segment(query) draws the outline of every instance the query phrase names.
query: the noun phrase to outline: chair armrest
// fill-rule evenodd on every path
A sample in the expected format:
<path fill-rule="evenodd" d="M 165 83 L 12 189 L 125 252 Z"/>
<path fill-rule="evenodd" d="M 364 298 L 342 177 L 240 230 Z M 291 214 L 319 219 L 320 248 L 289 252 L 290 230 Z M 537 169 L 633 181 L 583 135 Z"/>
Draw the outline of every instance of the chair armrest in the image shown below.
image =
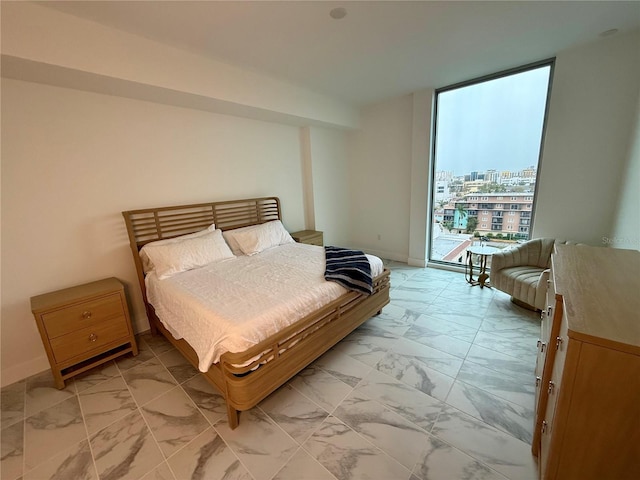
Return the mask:
<path fill-rule="evenodd" d="M 541 274 L 538 280 L 537 287 L 537 289 L 544 287 L 545 293 L 547 288 L 546 284 L 550 277 L 550 269 L 545 269 Z"/>

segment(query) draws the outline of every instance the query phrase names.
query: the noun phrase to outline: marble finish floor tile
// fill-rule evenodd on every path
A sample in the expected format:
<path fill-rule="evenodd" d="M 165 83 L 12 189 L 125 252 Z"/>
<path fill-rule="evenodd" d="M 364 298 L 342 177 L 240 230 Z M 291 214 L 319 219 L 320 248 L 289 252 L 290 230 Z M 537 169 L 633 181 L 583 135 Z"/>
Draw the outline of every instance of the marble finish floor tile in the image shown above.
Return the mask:
<path fill-rule="evenodd" d="M 140 480 L 176 480 L 171 470 L 165 461 L 164 462 L 143 476 Z M 194 478 L 198 478 L 195 475 Z"/>
<path fill-rule="evenodd" d="M 533 377 L 512 376 L 495 371 L 474 363 L 465 361 L 462 366 L 458 375 L 457 380 L 476 387 L 491 393 L 508 401 L 530 409 L 532 409 L 535 401 L 535 386 Z"/>
<path fill-rule="evenodd" d="M 526 360 L 511 356 L 474 344 L 471 347 L 466 357 L 466 362 L 472 362 L 500 373 L 515 376 L 521 376 L 525 378 L 533 378 L 535 363 L 533 355 Z"/>
<path fill-rule="evenodd" d="M 447 407 L 441 414 L 432 430 L 432 434 L 449 444 L 465 452 L 479 461 L 509 478 L 525 480 L 534 480 L 538 477 L 534 459 L 531 453 L 530 445 L 492 427 L 452 407 Z"/>
<path fill-rule="evenodd" d="M 3 480 L 57 479 L 238 480 L 527 480 L 537 477 L 529 446 L 533 424 L 535 345 L 540 333 L 540 314 L 519 308 L 502 292 L 469 286 L 461 272 L 412 267 L 386 259 L 385 266 L 391 270 L 391 303 L 257 406 L 241 414 L 239 428 L 229 430 L 225 400 L 203 375 L 191 367 L 163 336 L 137 335 L 140 355 L 120 358 L 70 379 L 63 390 L 56 389 L 49 370 L 2 389 L 2 442 L 0 474 Z"/>
<path fill-rule="evenodd" d="M 203 375 L 198 375 L 181 385 L 184 391 L 185 391 L 211 424 L 214 425 L 221 420 L 226 419 L 227 415 L 226 404 L 223 396 L 205 379 Z"/>
<path fill-rule="evenodd" d="M 0 428 L 3 429 L 9 426 L 22 421 L 24 419 L 25 411 L 26 383 L 25 381 L 20 381 L 2 388 L 0 391 L 0 415 L 1 421 Z"/>
<path fill-rule="evenodd" d="M 272 394 L 260 403 L 259 407 L 278 425 L 295 440 L 299 443 L 303 443 L 320 425 L 327 418 L 328 413 L 323 409 L 293 388 L 289 385 L 285 385 Z"/>
<path fill-rule="evenodd" d="M 367 321 L 367 324 L 387 331 L 398 336 L 404 335 L 405 333 L 420 315 L 418 312 L 414 312 L 405 308 L 400 307 L 393 304 L 389 304 L 383 309 L 382 313 L 373 317 Z"/>
<path fill-rule="evenodd" d="M 25 474 L 22 480 L 64 479 L 85 480 L 96 480 L 98 479 L 91 453 L 88 440 L 84 440 L 79 443 L 69 448 Z"/>
<path fill-rule="evenodd" d="M 242 413 L 240 424 L 235 430 L 231 430 L 226 422 L 222 422 L 215 426 L 218 433 L 256 480 L 269 480 L 279 471 L 298 449 L 299 445 L 292 439 L 259 409 L 255 408 Z"/>
<path fill-rule="evenodd" d="M 338 480 L 334 476 L 307 452 L 304 449 L 300 448 L 291 459 L 276 475 L 272 480 Z"/>
<path fill-rule="evenodd" d="M 168 462 L 177 479 L 226 480 L 253 480 L 251 475 L 223 440 L 213 428 L 209 428 L 194 439 L 186 446 L 170 458 Z"/>
<path fill-rule="evenodd" d="M 130 353 L 116 359 L 115 362 L 119 370 L 123 372 L 132 368 L 143 364 L 148 361 L 156 358 L 154 352 L 140 336 L 137 336 L 138 355 L 134 356 Z"/>
<path fill-rule="evenodd" d="M 423 450 L 428 436 L 426 432 L 399 415 L 387 409 L 377 402 L 370 399 L 361 391 L 357 391 L 348 396 L 334 412 L 334 416 L 340 420 L 366 439 L 403 465 L 408 469 L 412 469 Z"/>
<path fill-rule="evenodd" d="M 86 429 L 82 417 L 78 397 L 74 396 L 41 411 L 27 418 L 25 422 L 25 471 L 30 470 L 69 447 L 76 444 L 87 437 Z"/>
<path fill-rule="evenodd" d="M 123 372 L 123 376 L 134 398 L 139 406 L 143 405 L 175 387 L 177 383 L 168 371 L 156 357 L 145 363 L 132 368 Z"/>
<path fill-rule="evenodd" d="M 111 379 L 120 376 L 120 372 L 113 360 L 102 365 L 96 367 L 75 377 L 74 380 L 77 392 L 80 393 L 94 386 Z"/>
<path fill-rule="evenodd" d="M 404 334 L 404 337 L 413 341 L 430 347 L 463 359 L 465 358 L 472 344 L 468 342 L 431 330 L 426 326 L 416 323 Z"/>
<path fill-rule="evenodd" d="M 105 382 L 100 383 L 80 393 L 79 398 L 82 409 L 85 422 L 90 435 L 133 412 L 137 407 L 127 387 L 123 378 L 119 375 Z"/>
<path fill-rule="evenodd" d="M 326 372 L 337 378 L 351 387 L 355 387 L 368 372 L 372 370 L 372 367 L 361 362 L 337 350 L 330 350 L 314 362 L 313 365 L 319 367 Z"/>
<path fill-rule="evenodd" d="M 527 443 L 531 443 L 533 435 L 534 410 L 507 401 L 485 391 L 456 380 L 447 398 L 446 403 L 462 411 Z"/>
<path fill-rule="evenodd" d="M 56 386 L 51 371 L 47 370 L 26 380 L 26 395 L 25 399 L 26 405 L 26 416 L 29 416 L 53 405 L 73 397 L 76 393 L 75 386 L 73 379 L 66 381 L 65 388 L 60 391 Z"/>
<path fill-rule="evenodd" d="M 317 404 L 329 413 L 333 411 L 338 404 L 350 393 L 353 388 L 340 380 L 319 368 L 311 366 L 302 371 L 290 381 L 290 385 Z"/>
<path fill-rule="evenodd" d="M 377 370 L 373 370 L 355 390 L 363 392 L 368 397 L 380 403 L 399 415 L 426 431 L 430 431 L 445 403 L 432 397 L 417 389 L 411 387 Z"/>
<path fill-rule="evenodd" d="M 0 476 L 2 479 L 13 480 L 21 477 L 23 473 L 24 453 L 24 424 L 20 422 L 5 428 L 0 431 L 1 450 L 0 451 Z"/>
<path fill-rule="evenodd" d="M 442 368 L 449 360 L 445 359 L 440 363 L 435 363 L 441 352 L 438 352 L 438 356 L 431 358 L 427 354 L 423 357 L 418 352 L 410 351 L 407 353 L 400 353 L 395 351 L 391 351 L 375 366 L 379 371 L 399 380 L 408 385 L 414 387 L 430 396 L 441 400 L 445 399 L 455 378 L 428 366 L 431 364 Z M 452 365 L 449 369 L 457 371 L 457 363 Z M 461 360 L 456 358 L 456 362 L 461 362 Z"/>
<path fill-rule="evenodd" d="M 426 447 L 420 460 L 413 471 L 414 475 L 413 480 L 493 480 L 506 480 L 506 478 L 492 469 L 459 450 L 433 436 L 429 436 Z"/>
<path fill-rule="evenodd" d="M 481 330 L 477 334 L 473 343 L 478 346 L 482 347 L 507 355 L 520 359 L 528 359 L 535 358 L 537 351 L 536 341 L 540 337 L 509 338 L 493 335 Z"/>
<path fill-rule="evenodd" d="M 335 417 L 329 417 L 312 437 L 304 443 L 303 448 L 308 452 L 332 474 L 338 479 L 343 480 L 367 479 L 374 480 L 408 480 L 410 476 L 410 471 L 359 435 Z"/>
<path fill-rule="evenodd" d="M 90 438 L 95 463 L 100 480 L 112 480 L 124 478 L 139 478 L 151 471 L 163 462 L 164 458 L 141 414 L 137 410 L 126 417 L 105 428 Z"/>
<path fill-rule="evenodd" d="M 209 423 L 186 393 L 181 388 L 176 387 L 144 405 L 141 409 L 143 416 L 146 421 L 163 453 L 167 458 L 209 427 Z"/>
<path fill-rule="evenodd" d="M 179 351 L 174 348 L 160 354 L 158 358 L 171 374 L 178 384 L 180 384 L 192 378 L 200 373 L 197 369 L 192 366 Z"/>

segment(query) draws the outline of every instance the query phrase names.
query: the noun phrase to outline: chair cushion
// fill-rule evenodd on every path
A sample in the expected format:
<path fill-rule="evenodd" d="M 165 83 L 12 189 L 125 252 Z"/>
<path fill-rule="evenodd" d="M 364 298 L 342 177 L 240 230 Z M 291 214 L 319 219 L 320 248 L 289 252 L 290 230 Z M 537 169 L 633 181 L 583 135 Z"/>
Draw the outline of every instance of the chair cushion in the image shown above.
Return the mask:
<path fill-rule="evenodd" d="M 497 274 L 492 276 L 492 285 L 502 291 L 510 293 L 516 299 L 538 308 L 542 308 L 536 304 L 536 297 L 539 296 L 537 290 L 541 274 L 546 269 L 533 266 L 518 266 L 501 269 Z"/>

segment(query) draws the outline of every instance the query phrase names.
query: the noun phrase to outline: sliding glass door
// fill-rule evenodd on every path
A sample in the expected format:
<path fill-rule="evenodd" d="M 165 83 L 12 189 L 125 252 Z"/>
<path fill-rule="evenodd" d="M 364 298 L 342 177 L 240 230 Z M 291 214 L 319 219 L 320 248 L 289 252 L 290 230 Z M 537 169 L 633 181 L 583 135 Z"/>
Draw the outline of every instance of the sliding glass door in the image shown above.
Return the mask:
<path fill-rule="evenodd" d="M 433 161 L 431 231 L 429 261 L 460 264 L 464 262 L 467 249 L 479 241 L 501 248 L 529 238 L 534 211 L 538 168 L 553 66 L 552 60 L 436 90 L 435 139 Z"/>

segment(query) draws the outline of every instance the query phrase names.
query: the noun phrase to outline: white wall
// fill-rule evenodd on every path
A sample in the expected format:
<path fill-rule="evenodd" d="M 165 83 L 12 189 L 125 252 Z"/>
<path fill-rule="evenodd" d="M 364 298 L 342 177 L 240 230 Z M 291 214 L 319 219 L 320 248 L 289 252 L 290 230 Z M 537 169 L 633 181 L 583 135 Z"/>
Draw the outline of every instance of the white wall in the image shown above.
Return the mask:
<path fill-rule="evenodd" d="M 413 95 L 406 95 L 364 109 L 361 113 L 361 128 L 349 134 L 350 237 L 354 246 L 388 259 L 407 262 L 409 247 L 409 229 L 411 184 Z"/>
<path fill-rule="evenodd" d="M 640 251 L 640 98 L 639 98 L 636 116 L 635 126 L 630 144 L 628 160 L 623 176 L 623 183 L 620 193 L 617 206 L 617 213 L 613 230 L 613 236 L 602 240 L 614 248 L 635 249 Z"/>
<path fill-rule="evenodd" d="M 312 166 L 315 228 L 324 232 L 324 240 L 326 245 L 349 246 L 350 242 L 349 231 L 349 187 L 350 183 L 347 152 L 347 132 L 342 130 L 312 127 L 310 131 L 311 161 Z"/>
<path fill-rule="evenodd" d="M 568 239 L 601 246 L 602 238 L 620 236 L 636 238 L 640 229 L 638 198 L 638 133 L 633 134 L 640 84 L 640 32 L 600 40 L 601 41 L 557 54 L 547 130 L 540 173 L 540 185 L 532 235 L 536 237 L 548 236 Z M 426 136 L 424 132 L 416 128 L 416 113 L 412 108 L 412 98 L 416 109 L 420 103 L 426 111 L 431 108 L 426 91 L 388 101 L 363 109 L 360 130 L 350 134 L 351 204 L 351 239 L 357 246 L 387 258 L 416 263 L 419 258 L 420 235 L 424 235 L 422 227 L 414 228 L 415 209 L 423 195 L 417 181 L 427 182 L 427 175 L 422 179 L 415 179 L 424 170 L 411 151 L 411 145 L 418 149 Z M 624 191 L 624 214 L 624 219 L 618 213 L 619 191 Z M 614 228 L 615 217 L 620 219 Z M 635 147 L 629 147 L 635 138 Z"/>
<path fill-rule="evenodd" d="M 546 137 L 543 153 L 533 230 L 533 237 L 552 237 L 569 239 L 595 245 L 603 245 L 602 238 L 613 236 L 614 220 L 617 215 L 618 194 L 622 186 L 636 112 L 640 83 L 640 32 L 612 37 L 589 45 L 561 52 L 557 56 Z M 640 230 L 637 216 L 629 219 L 629 229 Z"/>
<path fill-rule="evenodd" d="M 124 96 L 142 95 L 155 101 L 188 106 L 253 118 L 292 122 L 300 125 L 315 124 L 338 125 L 342 127 L 356 127 L 358 120 L 357 111 L 343 102 L 274 78 L 172 47 L 30 2 L 1 2 L 3 76 L 49 83 L 100 92 L 110 92 Z"/>
<path fill-rule="evenodd" d="M 147 326 L 121 211 L 146 207 L 272 195 L 280 196 L 283 206 L 285 226 L 292 230 L 304 228 L 304 218 L 299 129 L 294 127 L 14 80 L 2 79 L 2 86 L 2 358 L 2 383 L 6 384 L 49 367 L 30 309 L 29 298 L 34 295 L 114 275 L 126 283 L 138 332 Z"/>

